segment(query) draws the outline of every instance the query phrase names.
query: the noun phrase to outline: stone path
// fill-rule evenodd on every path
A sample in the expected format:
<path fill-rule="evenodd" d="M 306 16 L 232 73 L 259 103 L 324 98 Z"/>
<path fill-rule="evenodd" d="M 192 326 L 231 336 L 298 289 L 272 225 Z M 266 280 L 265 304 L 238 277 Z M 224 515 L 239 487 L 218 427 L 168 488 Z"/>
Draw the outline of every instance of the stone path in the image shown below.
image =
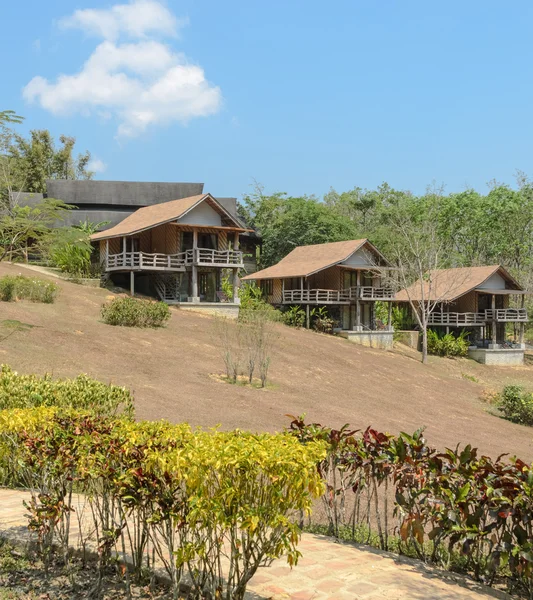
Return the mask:
<path fill-rule="evenodd" d="M 464 577 L 429 567 L 418 561 L 397 556 L 366 547 L 345 543 L 336 543 L 327 537 L 308 534 L 303 534 L 299 547 L 303 555 L 296 567 L 291 570 L 284 559 L 276 561 L 269 567 L 260 568 L 248 586 L 247 600 L 423 600 L 486 600 L 490 598 L 509 599 L 508 595 L 483 586 Z M 26 492 L 0 489 L 0 535 L 17 538 L 25 535 L 26 528 L 25 511 L 21 501 L 30 497 Z"/>

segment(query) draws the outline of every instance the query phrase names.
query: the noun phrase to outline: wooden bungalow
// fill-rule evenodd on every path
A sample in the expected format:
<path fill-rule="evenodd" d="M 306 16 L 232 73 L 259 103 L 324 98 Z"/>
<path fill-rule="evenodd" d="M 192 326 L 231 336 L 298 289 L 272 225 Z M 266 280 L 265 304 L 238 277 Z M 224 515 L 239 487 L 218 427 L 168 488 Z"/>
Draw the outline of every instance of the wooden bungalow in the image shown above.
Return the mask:
<path fill-rule="evenodd" d="M 131 295 L 135 293 L 137 279 L 143 291 L 152 288 L 163 301 L 173 304 L 183 303 L 187 304 L 215 303 L 223 300 L 238 305 L 239 270 L 243 268 L 243 254 L 239 247 L 239 237 L 250 230 L 244 228 L 238 219 L 210 194 L 202 194 L 141 208 L 111 228 L 93 235 L 90 240 L 99 245 L 100 259 L 104 270 L 110 278 L 128 279 Z M 224 298 L 220 284 L 225 273 L 231 274 L 233 285 L 233 298 Z"/>
<path fill-rule="evenodd" d="M 500 264 L 491 266 L 468 267 L 434 270 L 425 278 L 422 288 L 420 280 L 397 294 L 396 301 L 405 306 L 409 303 L 430 302 L 434 306 L 428 321 L 429 328 L 444 332 L 465 330 L 469 332 L 469 338 L 471 346 L 470 355 L 481 362 L 495 364 L 519 364 L 523 363 L 524 347 L 523 342 L 524 324 L 528 322 L 527 310 L 524 306 L 525 290 Z M 506 335 L 506 327 L 509 322 L 518 327 L 519 334 L 517 343 L 508 342 Z M 510 307 L 510 300 L 512 296 L 521 298 L 518 307 Z"/>
<path fill-rule="evenodd" d="M 309 317 L 310 306 L 327 306 L 331 316 L 339 322 L 341 334 L 350 339 L 367 345 L 392 346 L 392 334 L 390 312 L 386 323 L 381 323 L 376 319 L 375 304 L 377 300 L 391 302 L 394 298 L 393 289 L 383 285 L 379 272 L 391 266 L 383 255 L 367 239 L 361 239 L 297 247 L 277 264 L 245 277 L 242 281 L 256 281 L 267 301 L 277 307 L 295 305 L 304 306 Z"/>

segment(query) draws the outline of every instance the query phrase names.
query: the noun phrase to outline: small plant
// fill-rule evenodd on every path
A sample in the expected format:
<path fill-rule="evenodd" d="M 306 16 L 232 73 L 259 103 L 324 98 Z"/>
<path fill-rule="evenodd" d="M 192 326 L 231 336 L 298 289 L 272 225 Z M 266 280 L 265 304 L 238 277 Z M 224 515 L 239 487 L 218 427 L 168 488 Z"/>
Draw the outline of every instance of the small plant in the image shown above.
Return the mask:
<path fill-rule="evenodd" d="M 278 321 L 282 320 L 282 314 L 270 304 L 264 300 L 261 289 L 253 284 L 244 284 L 239 288 L 240 309 L 239 320 L 247 320 L 253 312 L 261 312 L 262 316 L 271 321 Z"/>
<path fill-rule="evenodd" d="M 0 278 L 0 300 L 5 301 L 28 300 L 34 302 L 49 303 L 53 303 L 57 294 L 59 288 L 55 283 L 43 280 L 26 277 L 22 275 L 13 276 L 9 275 Z"/>
<path fill-rule="evenodd" d="M 392 326 L 395 331 L 412 330 L 414 326 L 412 317 L 410 312 L 408 308 L 402 307 L 392 307 Z"/>
<path fill-rule="evenodd" d="M 304 326 L 306 316 L 304 310 L 299 306 L 290 306 L 283 314 L 283 321 L 286 325 L 299 328 Z"/>
<path fill-rule="evenodd" d="M 504 417 L 512 422 L 530 426 L 533 426 L 533 394 L 525 390 L 522 386 L 514 385 L 509 385 L 504 387 L 496 402 L 498 408 Z"/>
<path fill-rule="evenodd" d="M 326 306 L 320 306 L 322 307 L 313 308 L 311 312 L 311 316 L 314 329 L 318 332 L 323 333 L 332 334 L 335 324 L 335 320 L 330 317 L 327 310 Z"/>
<path fill-rule="evenodd" d="M 221 289 L 224 296 L 225 297 L 224 302 L 233 302 L 233 286 L 230 279 L 230 275 L 226 274 L 221 280 Z"/>
<path fill-rule="evenodd" d="M 170 318 L 170 309 L 166 303 L 139 299 L 128 297 L 121 298 L 115 298 L 102 306 L 101 312 L 102 320 L 107 324 L 116 326 L 139 327 L 162 327 Z"/>
<path fill-rule="evenodd" d="M 446 357 L 467 356 L 469 344 L 467 337 L 469 333 L 463 330 L 459 335 L 455 336 L 451 333 L 443 334 L 439 334 L 433 330 L 428 330 L 428 353 L 436 355 Z"/>

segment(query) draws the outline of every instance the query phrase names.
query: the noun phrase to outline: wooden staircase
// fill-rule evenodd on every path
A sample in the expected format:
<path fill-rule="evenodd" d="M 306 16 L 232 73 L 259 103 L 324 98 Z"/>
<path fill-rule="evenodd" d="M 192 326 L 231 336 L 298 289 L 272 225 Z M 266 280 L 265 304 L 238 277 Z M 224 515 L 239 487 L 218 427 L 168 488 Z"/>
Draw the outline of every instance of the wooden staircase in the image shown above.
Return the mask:
<path fill-rule="evenodd" d="M 158 295 L 161 301 L 174 303 L 180 301 L 180 275 L 162 274 L 155 273 L 151 276 L 151 280 Z"/>

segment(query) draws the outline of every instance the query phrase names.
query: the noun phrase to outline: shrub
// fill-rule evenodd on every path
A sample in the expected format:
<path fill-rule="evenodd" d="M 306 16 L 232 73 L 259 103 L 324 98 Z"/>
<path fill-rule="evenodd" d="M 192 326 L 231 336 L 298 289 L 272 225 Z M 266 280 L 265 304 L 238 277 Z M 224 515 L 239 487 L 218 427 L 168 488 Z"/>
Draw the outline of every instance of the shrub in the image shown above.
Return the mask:
<path fill-rule="evenodd" d="M 311 312 L 312 324 L 313 328 L 318 332 L 332 334 L 335 326 L 335 320 L 330 317 L 326 307 L 322 306 L 323 307 L 313 308 Z"/>
<path fill-rule="evenodd" d="M 442 334 L 438 334 L 435 330 L 428 329 L 427 334 L 428 353 L 444 357 L 467 356 L 469 344 L 467 337 L 469 333 L 463 330 L 458 336 L 454 336 L 452 333 Z"/>
<path fill-rule="evenodd" d="M 394 550 L 453 569 L 461 569 L 489 585 L 506 577 L 509 589 L 533 598 L 533 472 L 530 465 L 517 458 L 478 456 L 477 450 L 468 445 L 463 448 L 447 449 L 443 452 L 428 445 L 421 429 L 410 435 L 403 433 L 396 437 L 368 428 L 359 435 L 348 426 L 335 430 L 316 424 L 306 424 L 301 416 L 293 419 L 290 429 L 303 444 L 318 440 L 327 443 L 327 457 L 317 465 L 328 491 L 322 498 L 330 534 L 364 543 L 374 543 L 384 550 Z"/>
<path fill-rule="evenodd" d="M 314 441 L 302 446 L 297 439 L 287 434 L 255 434 L 243 432 L 216 432 L 192 431 L 188 425 L 103 419 L 72 411 L 43 413 L 43 409 L 0 412 L 0 442 L 31 491 L 32 497 L 27 506 L 30 528 L 37 532 L 40 552 L 45 564 L 51 560 L 54 544 L 60 549 L 65 564 L 69 559 L 69 532 L 74 490 L 85 494 L 90 507 L 87 513 L 92 522 L 80 532 L 82 545 L 88 535 L 94 536 L 98 549 L 100 571 L 107 568 L 117 553 L 128 553 L 133 565 L 124 565 L 127 586 L 130 572 L 136 577 L 154 574 L 148 543 L 165 567 L 172 583 L 173 597 L 177 598 L 188 574 L 192 588 L 188 597 L 244 599 L 247 583 L 259 566 L 285 555 L 292 566 L 298 559 L 299 528 L 291 517 L 295 511 L 309 513 L 312 500 L 324 490 L 315 465 L 325 457 L 324 443 Z"/>
<path fill-rule="evenodd" d="M 127 297 L 115 298 L 102 306 L 101 312 L 102 320 L 109 325 L 135 327 L 162 327 L 170 318 L 170 310 L 168 305 L 163 302 L 158 302 Z"/>
<path fill-rule="evenodd" d="M 85 375 L 80 375 L 74 379 L 53 379 L 49 373 L 43 376 L 18 374 L 7 365 L 0 365 L 0 410 L 17 408 L 46 407 L 72 408 L 82 410 L 90 411 L 99 416 L 109 416 L 122 415 L 129 418 L 133 418 L 133 400 L 130 392 L 126 388 L 100 382 Z"/>
<path fill-rule="evenodd" d="M 49 303 L 53 303 L 57 294 L 59 288 L 55 283 L 43 280 L 26 277 L 22 275 L 12 276 L 8 275 L 0 278 L 0 300 L 4 301 L 27 300 L 34 302 Z"/>
<path fill-rule="evenodd" d="M 282 317 L 283 321 L 286 325 L 300 328 L 304 325 L 306 317 L 305 311 L 299 306 L 290 306 L 286 311 L 282 313 Z"/>
<path fill-rule="evenodd" d="M 497 407 L 505 418 L 513 422 L 531 426 L 533 425 L 533 394 L 525 390 L 522 386 L 514 385 L 509 385 L 504 387 L 502 392 L 496 399 Z"/>

